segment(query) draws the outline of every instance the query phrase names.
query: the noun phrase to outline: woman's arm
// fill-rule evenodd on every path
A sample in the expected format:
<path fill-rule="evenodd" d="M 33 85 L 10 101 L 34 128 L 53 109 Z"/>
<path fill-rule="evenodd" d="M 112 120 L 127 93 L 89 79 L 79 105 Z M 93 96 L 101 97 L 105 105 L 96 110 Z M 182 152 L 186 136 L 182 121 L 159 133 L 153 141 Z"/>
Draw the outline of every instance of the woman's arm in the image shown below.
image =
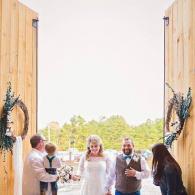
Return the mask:
<path fill-rule="evenodd" d="M 150 169 L 146 161 L 142 156 L 141 158 L 141 171 L 140 172 L 138 171 L 135 172 L 135 175 L 136 179 L 140 180 L 143 179 L 148 178 L 150 174 Z"/>
<path fill-rule="evenodd" d="M 116 160 L 115 158 L 113 162 L 110 160 L 107 161 L 107 167 L 108 165 L 107 169 L 108 173 L 107 171 L 107 178 L 106 182 L 105 189 L 107 193 L 106 195 L 110 195 L 111 189 L 113 184 L 114 184 L 116 177 L 115 172 L 116 164 Z"/>
<path fill-rule="evenodd" d="M 112 167 L 112 163 L 111 159 L 107 156 L 105 157 L 106 165 L 106 173 L 107 175 L 110 174 L 111 169 Z"/>
<path fill-rule="evenodd" d="M 77 171 L 77 175 L 82 176 L 84 172 L 84 165 L 86 157 L 86 154 L 84 154 L 81 158 L 79 162 L 78 170 Z"/>

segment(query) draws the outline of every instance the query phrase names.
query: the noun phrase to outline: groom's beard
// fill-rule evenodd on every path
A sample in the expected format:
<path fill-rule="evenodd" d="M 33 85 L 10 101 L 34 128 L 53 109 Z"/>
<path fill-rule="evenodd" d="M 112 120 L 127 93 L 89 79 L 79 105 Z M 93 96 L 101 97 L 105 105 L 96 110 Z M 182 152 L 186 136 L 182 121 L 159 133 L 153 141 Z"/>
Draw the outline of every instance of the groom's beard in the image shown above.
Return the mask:
<path fill-rule="evenodd" d="M 131 155 L 133 150 L 134 149 L 123 149 L 123 153 L 126 155 Z"/>

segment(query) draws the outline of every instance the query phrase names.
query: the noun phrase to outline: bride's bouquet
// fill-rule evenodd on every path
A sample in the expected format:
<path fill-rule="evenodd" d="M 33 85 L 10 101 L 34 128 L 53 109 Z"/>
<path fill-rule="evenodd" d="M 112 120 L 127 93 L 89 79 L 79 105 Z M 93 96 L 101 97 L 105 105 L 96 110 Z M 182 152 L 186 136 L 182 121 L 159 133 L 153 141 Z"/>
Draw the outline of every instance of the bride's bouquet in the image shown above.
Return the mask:
<path fill-rule="evenodd" d="M 68 165 L 63 165 L 61 168 L 57 169 L 57 174 L 59 178 L 59 180 L 61 183 L 70 182 L 72 173 L 73 173 L 73 167 Z"/>

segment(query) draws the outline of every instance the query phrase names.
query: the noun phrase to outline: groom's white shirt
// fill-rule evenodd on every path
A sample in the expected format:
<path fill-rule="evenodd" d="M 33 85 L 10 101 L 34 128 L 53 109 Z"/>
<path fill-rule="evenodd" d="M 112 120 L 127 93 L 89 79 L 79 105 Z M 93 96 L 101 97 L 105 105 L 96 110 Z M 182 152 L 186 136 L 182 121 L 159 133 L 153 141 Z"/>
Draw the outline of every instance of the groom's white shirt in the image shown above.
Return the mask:
<path fill-rule="evenodd" d="M 57 177 L 56 175 L 51 175 L 46 172 L 44 167 L 43 164 L 43 159 L 44 153 L 43 153 L 38 150 L 33 148 L 31 152 L 28 155 L 24 163 L 23 174 L 23 185 L 22 189 L 23 191 L 23 195 L 40 195 L 40 181 L 49 182 L 51 182 L 56 181 Z"/>
<path fill-rule="evenodd" d="M 144 179 L 149 177 L 150 173 L 150 169 L 146 161 L 142 156 L 141 158 L 141 162 L 140 160 L 141 166 L 141 171 L 136 171 L 135 178 L 138 180 Z M 106 186 L 106 190 L 111 189 L 111 186 L 114 184 L 116 177 L 115 173 L 116 169 L 116 158 L 115 161 L 113 163 L 112 169 L 110 171 L 109 175 L 107 179 Z M 129 164 L 131 160 L 130 159 L 126 159 L 127 166 Z M 134 154 L 135 153 L 131 154 L 133 156 Z M 125 156 L 124 153 L 123 156 Z"/>

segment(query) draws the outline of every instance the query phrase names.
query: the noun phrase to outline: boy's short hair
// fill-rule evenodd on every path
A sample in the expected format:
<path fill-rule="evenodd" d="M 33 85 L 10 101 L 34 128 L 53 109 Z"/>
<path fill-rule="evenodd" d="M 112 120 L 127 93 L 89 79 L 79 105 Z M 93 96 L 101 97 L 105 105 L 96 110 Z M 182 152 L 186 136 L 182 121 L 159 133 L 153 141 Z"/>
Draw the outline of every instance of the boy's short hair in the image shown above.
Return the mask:
<path fill-rule="evenodd" d="M 45 150 L 48 154 L 52 154 L 55 153 L 56 149 L 57 149 L 55 145 L 51 143 L 47 143 L 45 146 Z"/>

